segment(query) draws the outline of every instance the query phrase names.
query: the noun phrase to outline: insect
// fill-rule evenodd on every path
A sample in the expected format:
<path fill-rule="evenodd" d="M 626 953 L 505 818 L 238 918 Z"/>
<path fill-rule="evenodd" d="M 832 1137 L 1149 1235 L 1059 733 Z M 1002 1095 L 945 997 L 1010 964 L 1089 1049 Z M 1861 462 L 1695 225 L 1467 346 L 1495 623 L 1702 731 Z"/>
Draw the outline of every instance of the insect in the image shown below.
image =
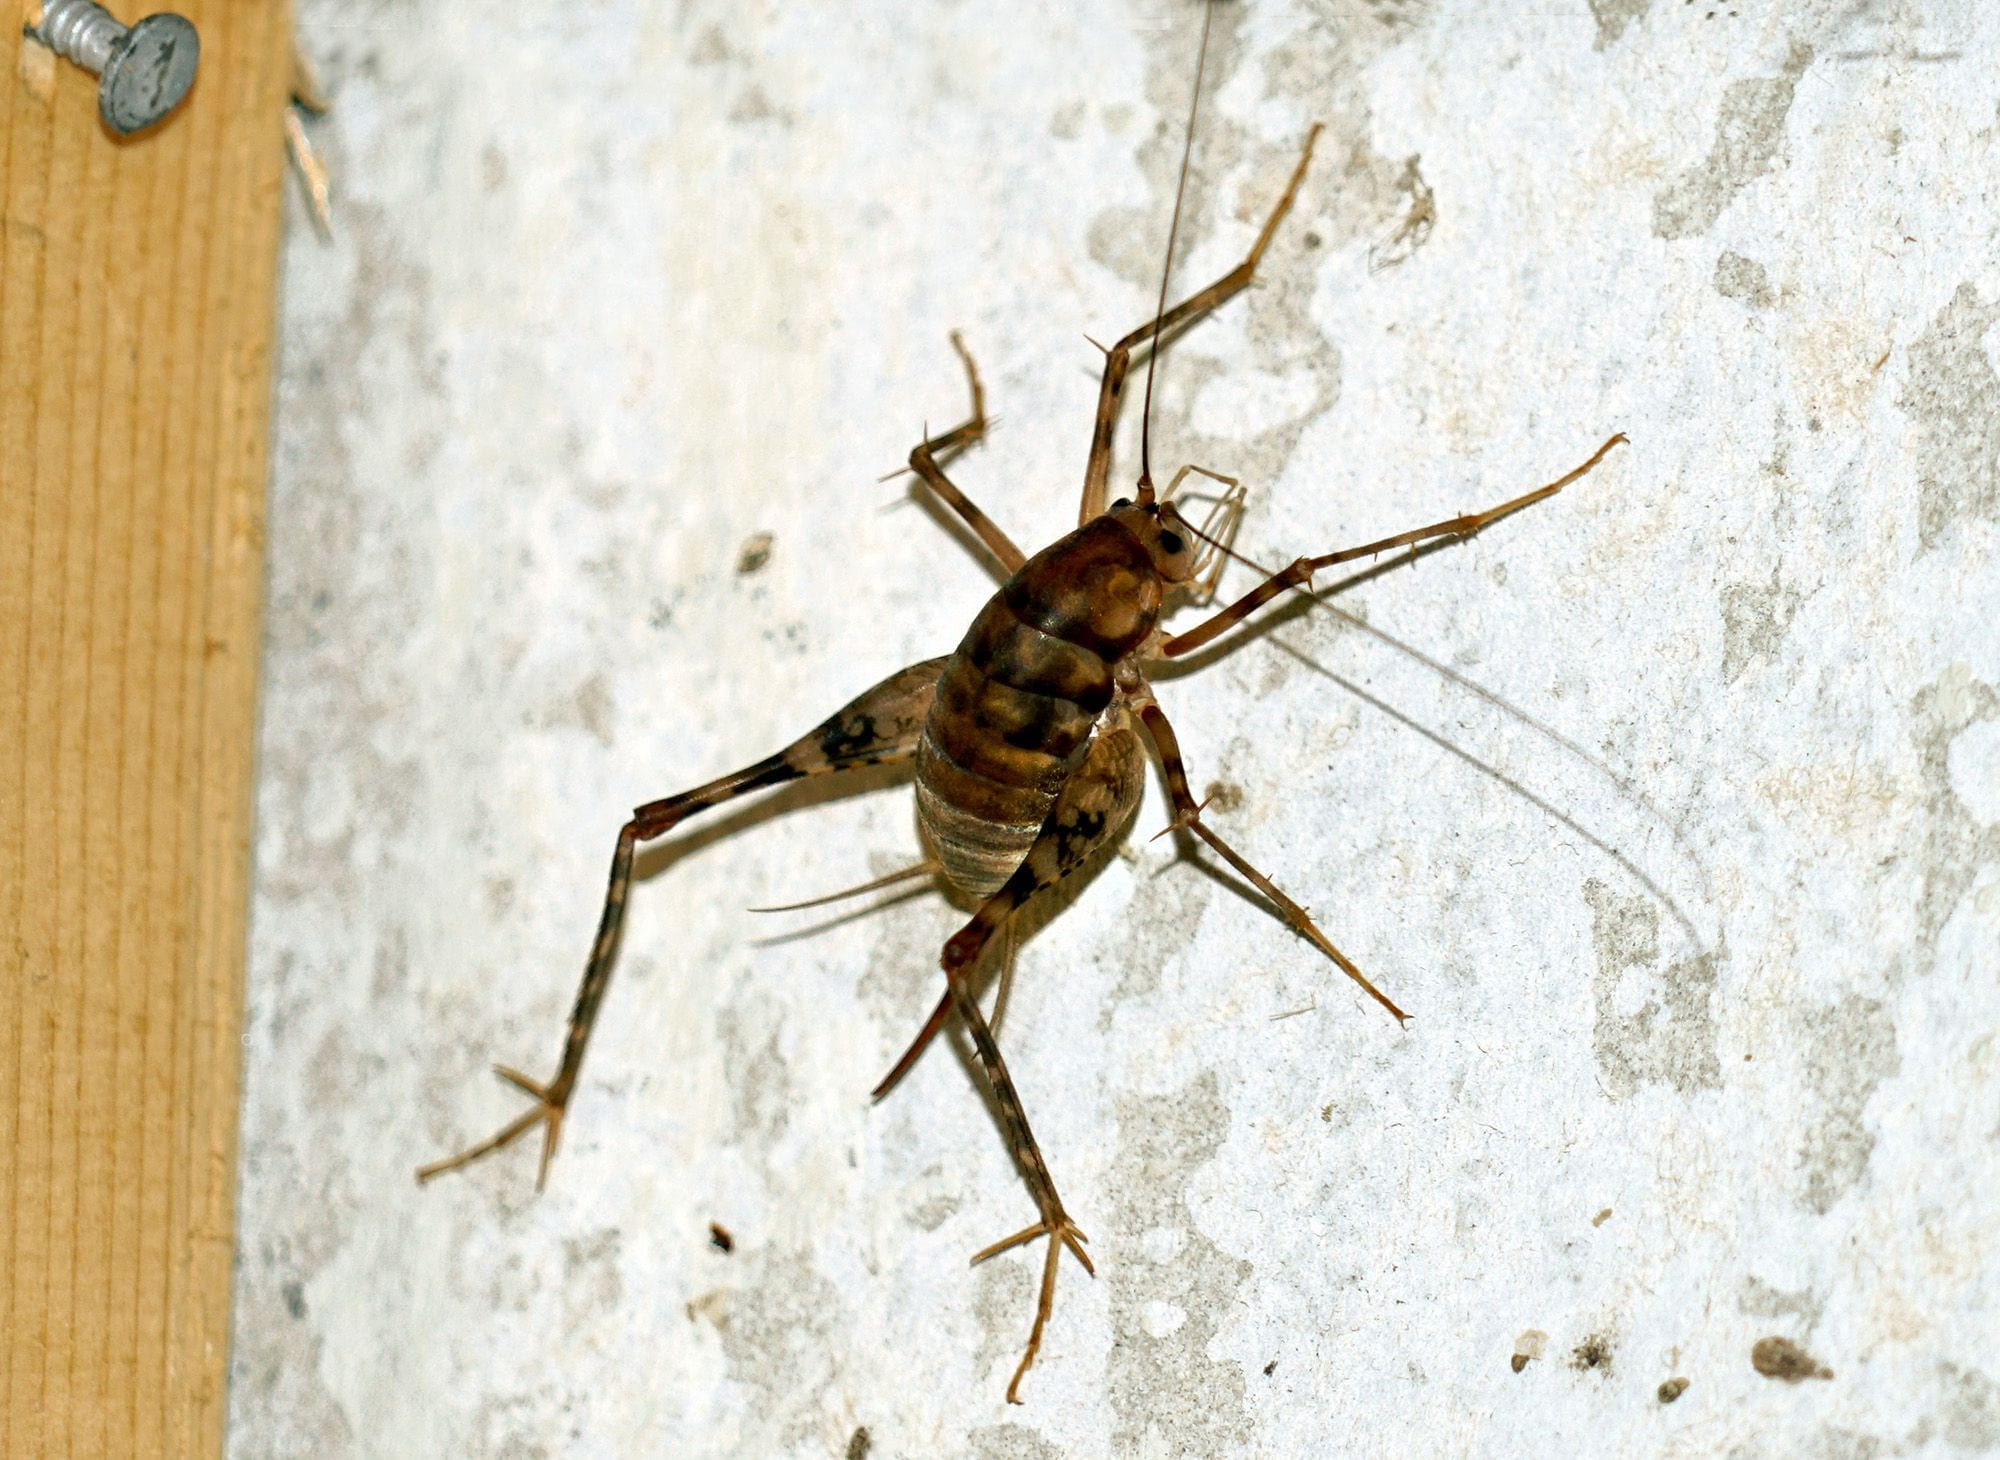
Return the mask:
<path fill-rule="evenodd" d="M 1200 840 L 1270 901 L 1285 921 L 1399 1021 L 1405 1016 L 1290 897 L 1211 826 L 1192 791 L 1175 730 L 1148 682 L 1146 667 L 1187 656 L 1333 565 L 1430 540 L 1467 537 L 1503 517 L 1550 496 L 1591 469 L 1623 437 L 1615 436 L 1563 478 L 1488 509 L 1295 562 L 1184 632 L 1169 635 L 1161 622 L 1178 597 L 1210 597 L 1242 510 L 1242 493 L 1228 477 L 1184 466 L 1161 493 L 1150 471 L 1150 413 L 1154 362 L 1161 344 L 1246 288 L 1304 183 L 1320 128 L 1314 126 L 1249 252 L 1234 269 L 1170 307 L 1164 276 L 1154 316 L 1106 349 L 1076 528 L 1030 557 L 950 480 L 941 463 L 982 438 L 987 426 L 981 377 L 962 340 L 951 337 L 966 374 L 972 409 L 964 422 L 915 446 L 907 459 L 922 488 L 957 515 L 1009 574 L 952 652 L 892 673 L 784 749 L 715 780 L 638 807 L 617 835 L 600 921 L 568 1024 L 559 1067 L 546 1083 L 504 1066 L 497 1072 L 530 1097 L 530 1107 L 488 1139 L 418 1171 L 421 1180 L 464 1165 L 542 1129 L 538 1188 L 545 1180 L 610 979 L 637 847 L 732 799 L 801 779 L 892 763 L 911 767 L 926 861 L 919 865 L 977 903 L 971 917 L 942 947 L 945 992 L 876 1095 L 885 1095 L 955 1014 L 968 1034 L 1037 1214 L 1035 1221 L 977 1253 L 974 1263 L 1037 1239 L 1047 1239 L 1033 1324 L 1006 1394 L 1013 1403 L 1044 1339 L 1064 1251 L 1092 1272 L 1085 1236 L 1067 1210 L 975 989 L 982 959 L 1026 902 L 1074 873 L 1131 822 L 1143 786 L 1147 747 L 1158 760 L 1172 809 L 1171 826 Z M 1129 373 L 1139 356 L 1148 360 L 1139 470 L 1132 495 L 1110 501 L 1113 438 Z M 1196 525 L 1176 499 L 1191 471 L 1228 487 Z M 1166 256 L 1173 257 L 1207 47 L 1206 22 Z"/>

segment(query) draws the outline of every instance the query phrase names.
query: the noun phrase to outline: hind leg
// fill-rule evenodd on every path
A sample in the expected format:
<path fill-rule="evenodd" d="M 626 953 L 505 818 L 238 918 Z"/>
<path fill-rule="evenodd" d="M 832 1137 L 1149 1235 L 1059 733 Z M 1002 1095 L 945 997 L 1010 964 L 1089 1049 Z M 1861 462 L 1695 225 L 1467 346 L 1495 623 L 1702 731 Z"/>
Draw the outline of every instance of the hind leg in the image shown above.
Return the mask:
<path fill-rule="evenodd" d="M 598 930 L 569 1020 L 558 1072 L 546 1086 L 502 1065 L 497 1073 L 531 1097 L 535 1104 L 489 1139 L 417 1170 L 420 1183 L 506 1146 L 538 1126 L 545 1131 L 536 1187 L 544 1185 L 563 1120 L 608 983 L 624 917 L 636 845 L 666 833 L 692 816 L 746 794 L 797 779 L 908 759 L 913 753 L 945 661 L 939 658 L 911 666 L 875 686 L 783 751 L 706 784 L 638 808 L 618 834 Z"/>
<path fill-rule="evenodd" d="M 1037 1222 L 977 1253 L 974 1264 L 1044 1235 L 1049 1239 L 1031 1333 L 1007 1391 L 1008 1402 L 1019 1403 L 1019 1385 L 1036 1358 L 1052 1309 L 1061 1253 L 1066 1247 L 1089 1272 L 1095 1272 L 1084 1248 L 1085 1235 L 1068 1216 L 1030 1125 L 1024 1106 L 970 982 L 973 970 L 989 942 L 1036 892 L 1061 880 L 1127 823 L 1143 784 L 1143 758 L 1134 732 L 1117 712 L 1098 732 L 1090 753 L 1064 786 L 1037 840 L 1013 876 L 945 946 L 941 961 L 947 980 L 946 1007 L 957 1013 L 968 1033 L 999 1110 L 1004 1133 L 1040 1214 Z M 943 1020 L 939 1012 L 883 1087 L 884 1091 L 914 1059 Z"/>
<path fill-rule="evenodd" d="M 1061 1250 L 1066 1246 L 1092 1276 L 1095 1269 L 1083 1247 L 1088 1238 L 1067 1215 L 1028 1121 L 1024 1107 L 995 1040 L 972 993 L 968 970 L 945 964 L 951 1002 L 966 1027 L 1001 1114 L 1002 1123 L 1013 1153 L 1041 1213 L 1038 1222 L 978 1252 L 971 1261 L 975 1264 L 1046 1234 L 1049 1239 L 1035 1317 L 1027 1345 L 1006 1392 L 1009 1403 L 1020 1403 L 1017 1390 L 1037 1354 L 1051 1313 Z"/>

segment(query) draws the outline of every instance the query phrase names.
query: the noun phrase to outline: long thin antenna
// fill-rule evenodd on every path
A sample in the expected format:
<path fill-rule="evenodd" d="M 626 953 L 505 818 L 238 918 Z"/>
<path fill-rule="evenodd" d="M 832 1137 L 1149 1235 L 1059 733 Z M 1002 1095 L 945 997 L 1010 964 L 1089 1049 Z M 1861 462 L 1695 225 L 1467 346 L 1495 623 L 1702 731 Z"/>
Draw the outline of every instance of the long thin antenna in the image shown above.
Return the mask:
<path fill-rule="evenodd" d="M 941 864 L 929 859 L 854 887 L 790 904 L 752 907 L 746 910 L 756 913 L 781 913 L 815 908 L 880 890 L 900 882 L 939 871 Z"/>
<path fill-rule="evenodd" d="M 1176 196 L 1148 356 L 1146 385 L 1142 418 L 1142 463 L 1138 486 L 1138 500 L 1143 504 L 1153 501 L 1154 489 L 1150 466 L 1150 413 L 1159 344 L 1178 230 L 1187 183 L 1213 13 L 1213 3 L 1204 3 L 1204 19 L 1193 91 L 1191 98 Z"/>

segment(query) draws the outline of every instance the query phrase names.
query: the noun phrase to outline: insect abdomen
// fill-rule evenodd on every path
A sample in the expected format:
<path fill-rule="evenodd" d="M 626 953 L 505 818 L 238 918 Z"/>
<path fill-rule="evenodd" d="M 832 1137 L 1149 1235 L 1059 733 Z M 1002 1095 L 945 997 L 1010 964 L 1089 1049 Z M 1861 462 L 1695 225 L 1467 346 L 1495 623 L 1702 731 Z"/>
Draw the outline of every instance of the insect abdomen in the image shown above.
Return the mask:
<path fill-rule="evenodd" d="M 1085 755 L 1092 730 L 1113 694 L 1112 666 L 1146 638 L 1157 618 L 1163 588 L 1144 546 L 1120 524 L 1100 517 L 1030 559 L 984 607 L 944 669 L 916 754 L 919 824 L 951 884 L 975 896 L 988 896 L 1006 881 L 1035 840 L 1063 782 Z"/>

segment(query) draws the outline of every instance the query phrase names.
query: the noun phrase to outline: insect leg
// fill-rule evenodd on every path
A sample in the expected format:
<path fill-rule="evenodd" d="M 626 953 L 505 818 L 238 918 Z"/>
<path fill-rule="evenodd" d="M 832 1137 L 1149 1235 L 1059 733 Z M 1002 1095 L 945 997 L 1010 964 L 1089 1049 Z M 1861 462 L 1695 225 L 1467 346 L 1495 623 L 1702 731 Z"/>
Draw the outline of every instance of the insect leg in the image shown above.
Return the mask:
<path fill-rule="evenodd" d="M 1586 462 L 1555 481 L 1482 512 L 1466 514 L 1363 545 L 1315 557 L 1301 557 L 1226 608 L 1184 633 L 1168 639 L 1156 650 L 1160 657 L 1173 658 L 1198 649 L 1290 588 L 1307 588 L 1314 573 L 1330 566 L 1435 538 L 1468 538 L 1494 522 L 1554 494 L 1593 469 L 1612 448 L 1628 438 L 1619 432 L 1604 442 Z"/>
<path fill-rule="evenodd" d="M 810 776 L 908 759 L 914 752 L 945 659 L 932 659 L 897 672 L 853 701 L 783 751 L 696 788 L 639 807 L 618 834 L 599 926 L 569 1020 L 559 1070 L 546 1086 L 502 1065 L 496 1071 L 534 1099 L 535 1105 L 489 1139 L 451 1157 L 418 1168 L 419 1182 L 462 1166 L 508 1144 L 539 1125 L 545 1129 L 536 1189 L 544 1184 L 564 1115 L 609 978 L 624 916 L 636 844 L 661 836 L 689 817 L 751 792 Z"/>
<path fill-rule="evenodd" d="M 1111 450 L 1123 385 L 1135 351 L 1221 305 L 1250 282 L 1256 267 L 1293 202 L 1304 177 L 1321 126 L 1315 123 L 1308 133 L 1302 153 L 1285 190 L 1245 259 L 1223 277 L 1124 336 L 1106 354 L 1078 522 L 1090 522 L 1106 509 Z"/>
<path fill-rule="evenodd" d="M 1035 1317 L 1025 1350 L 1007 1388 L 1007 1402 L 1019 1404 L 1018 1387 L 1036 1357 L 1051 1311 L 1061 1251 L 1066 1246 L 1093 1277 L 1095 1269 L 1083 1247 L 1088 1237 L 1068 1218 L 1035 1141 L 1022 1104 L 996 1043 L 973 996 L 968 975 L 964 969 L 947 969 L 952 999 L 970 1034 L 998 1104 L 1016 1160 L 1027 1177 L 1042 1220 L 978 1252 L 972 1259 L 973 1265 L 1045 1234 L 1049 1239 Z"/>
<path fill-rule="evenodd" d="M 1286 922 L 1327 956 L 1400 1022 L 1408 1018 L 1321 931 L 1306 911 L 1260 871 L 1250 864 L 1200 819 L 1202 807 L 1192 795 L 1175 733 L 1157 702 L 1147 700 L 1140 705 L 1140 716 L 1158 753 L 1175 813 L 1172 828 L 1184 828 L 1196 834 L 1277 907 Z"/>
<path fill-rule="evenodd" d="M 973 994 L 968 966 L 951 964 L 948 957 L 945 966 L 951 1000 L 967 1028 L 999 1108 L 1010 1147 L 1027 1180 L 1041 1215 L 1040 1221 L 974 1254 L 974 1264 L 1043 1235 L 1050 1237 L 1035 1317 L 1027 1345 L 1007 1390 L 1008 1403 L 1020 1403 L 1017 1389 L 1036 1356 L 1051 1312 L 1061 1250 L 1066 1246 L 1094 1277 L 1094 1267 L 1083 1247 L 1088 1238 L 1068 1217 L 1035 1140 L 1022 1103 L 998 1047 Z"/>
<path fill-rule="evenodd" d="M 1049 1237 L 1035 1316 L 1028 1342 L 1006 1392 L 1009 1403 L 1019 1403 L 1018 1386 L 1035 1359 L 1051 1313 L 1061 1252 L 1066 1246 L 1090 1273 L 1095 1271 L 1084 1249 L 1085 1237 L 1066 1213 L 992 1031 L 980 1009 L 972 985 L 972 973 L 988 941 L 1035 892 L 1058 881 L 1125 824 L 1143 786 L 1143 763 L 1134 731 L 1121 719 L 1102 724 L 1084 761 L 1066 782 L 1036 841 L 1013 876 L 944 947 L 941 962 L 947 978 L 947 1002 L 964 1023 L 997 1104 L 1008 1143 L 1039 1210 L 1041 1220 L 975 1254 L 974 1264 L 1041 1236 Z M 943 1021 L 942 1009 L 877 1093 L 883 1093 L 912 1062 Z"/>
<path fill-rule="evenodd" d="M 1126 824 L 1143 788 L 1143 759 L 1137 738 L 1128 724 L 1106 723 L 1099 729 L 1084 760 L 1068 778 L 1034 844 L 1007 883 L 985 901 L 946 947 L 946 962 L 965 970 L 968 977 L 990 938 L 1037 892 L 1063 879 Z M 871 1094 L 878 1100 L 886 1096 L 914 1064 L 944 1025 L 954 1002 L 948 990 L 907 1050 Z"/>
<path fill-rule="evenodd" d="M 920 442 L 910 453 L 909 466 L 932 491 L 968 524 L 1011 575 L 1026 562 L 1026 556 L 995 523 L 949 480 L 936 461 L 937 454 L 953 452 L 982 438 L 986 428 L 983 387 L 974 362 L 959 333 L 954 331 L 949 338 L 967 373 L 972 400 L 972 416 L 952 430 Z"/>

